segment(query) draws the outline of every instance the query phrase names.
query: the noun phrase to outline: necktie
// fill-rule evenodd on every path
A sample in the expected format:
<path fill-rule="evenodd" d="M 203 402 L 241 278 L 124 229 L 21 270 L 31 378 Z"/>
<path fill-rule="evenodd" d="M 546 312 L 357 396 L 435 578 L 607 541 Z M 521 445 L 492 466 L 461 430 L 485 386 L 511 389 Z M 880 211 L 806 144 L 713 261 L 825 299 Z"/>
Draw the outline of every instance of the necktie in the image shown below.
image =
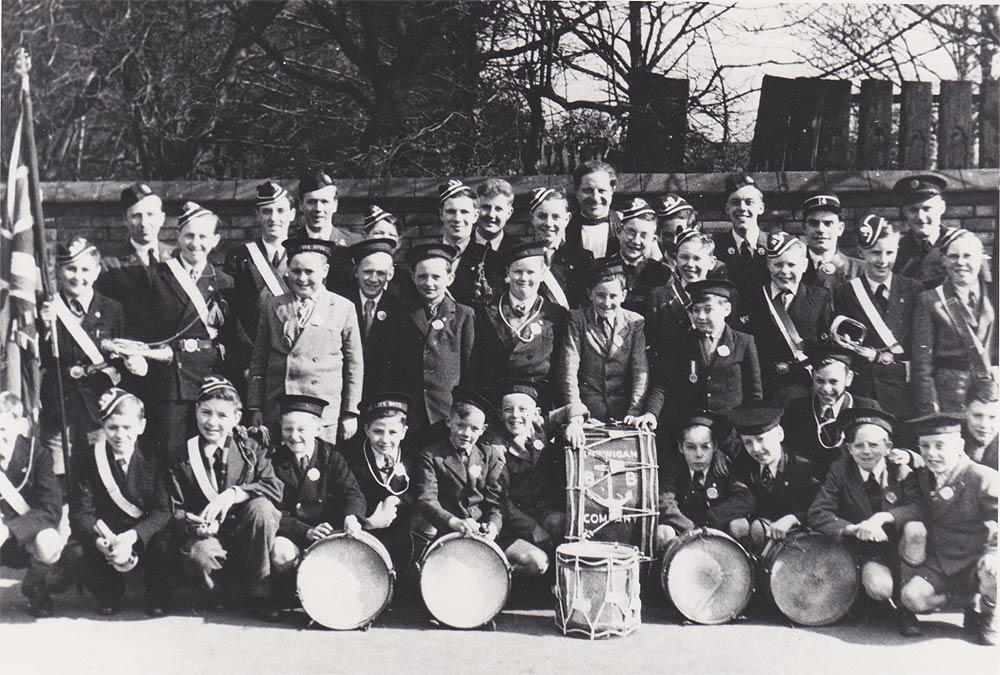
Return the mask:
<path fill-rule="evenodd" d="M 775 295 L 773 299 L 775 303 L 780 303 L 783 308 L 787 309 L 789 299 L 791 295 L 791 292 L 787 290 L 779 290 Z"/>
<path fill-rule="evenodd" d="M 526 314 L 527 310 L 526 306 L 522 305 L 517 305 L 511 304 L 512 312 L 515 316 L 519 318 L 523 318 Z"/>
<path fill-rule="evenodd" d="M 885 284 L 879 284 L 876 289 L 875 294 L 875 299 L 877 307 L 882 315 L 886 315 L 888 304 L 888 290 Z"/>
<path fill-rule="evenodd" d="M 69 307 L 74 314 L 78 317 L 82 317 L 85 312 L 82 303 L 78 300 L 74 298 L 70 298 L 68 302 Z"/>
<path fill-rule="evenodd" d="M 825 406 L 822 412 L 821 417 L 821 421 L 827 422 L 834 419 L 833 411 L 832 406 Z"/>
<path fill-rule="evenodd" d="M 148 251 L 148 265 L 151 266 L 155 265 L 158 261 L 155 248 L 149 248 Z"/>
<path fill-rule="evenodd" d="M 381 470 L 387 476 L 391 475 L 395 465 L 395 461 L 393 457 L 387 455 L 384 457 L 383 464 Z"/>
<path fill-rule="evenodd" d="M 299 467 L 304 474 L 308 470 L 311 458 L 310 456 L 306 455 L 301 455 L 298 460 Z"/>
<path fill-rule="evenodd" d="M 281 253 L 276 250 L 272 257 L 271 262 L 272 266 L 276 269 L 279 267 L 282 259 Z"/>
<path fill-rule="evenodd" d="M 223 490 L 226 486 L 226 468 L 223 455 L 224 455 L 224 451 L 221 446 L 215 449 L 213 464 L 213 471 L 216 481 L 216 486 L 219 491 Z"/>
<path fill-rule="evenodd" d="M 438 305 L 431 306 L 427 306 L 426 309 L 428 320 L 433 320 L 436 316 L 438 309 Z"/>
<path fill-rule="evenodd" d="M 193 281 L 197 282 L 201 276 L 199 271 L 192 267 L 189 271 L 190 276 Z"/>
<path fill-rule="evenodd" d="M 978 311 L 978 299 L 974 291 L 970 291 L 968 295 L 968 305 L 971 315 L 975 318 L 979 318 L 977 317 Z"/>
<path fill-rule="evenodd" d="M 706 476 L 704 471 L 696 471 L 694 475 L 694 486 L 699 490 L 704 488 Z"/>
<path fill-rule="evenodd" d="M 761 472 L 761 484 L 765 491 L 770 491 L 773 485 L 774 477 L 771 470 L 769 466 L 764 466 Z"/>
<path fill-rule="evenodd" d="M 740 247 L 740 257 L 745 260 L 749 260 L 752 259 L 752 252 L 747 241 L 743 241 Z"/>
<path fill-rule="evenodd" d="M 870 473 L 865 483 L 865 491 L 873 512 L 877 512 L 881 510 L 882 492 L 881 486 L 875 477 L 874 473 Z"/>
<path fill-rule="evenodd" d="M 128 463 L 124 457 L 118 457 L 116 460 L 117 464 L 123 475 L 127 475 Z"/>
<path fill-rule="evenodd" d="M 296 312 L 298 323 L 300 327 L 305 324 L 309 317 L 314 303 L 312 299 L 304 299 L 297 303 Z"/>
<path fill-rule="evenodd" d="M 364 334 L 367 339 L 373 323 L 375 310 L 375 302 L 368 298 L 365 303 L 364 312 L 364 320 L 365 324 L 364 329 Z"/>

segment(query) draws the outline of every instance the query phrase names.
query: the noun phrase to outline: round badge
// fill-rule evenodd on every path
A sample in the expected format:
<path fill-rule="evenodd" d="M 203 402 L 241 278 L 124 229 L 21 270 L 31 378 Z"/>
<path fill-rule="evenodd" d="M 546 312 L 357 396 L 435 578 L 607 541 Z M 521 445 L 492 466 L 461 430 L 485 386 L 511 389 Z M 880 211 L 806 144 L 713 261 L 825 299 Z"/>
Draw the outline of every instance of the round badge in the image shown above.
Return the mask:
<path fill-rule="evenodd" d="M 706 496 L 710 499 L 714 499 L 718 498 L 719 494 L 718 490 L 713 486 L 706 489 Z"/>
<path fill-rule="evenodd" d="M 532 443 L 532 447 L 536 450 L 540 450 L 544 449 L 544 442 L 539 439 L 535 439 Z"/>
<path fill-rule="evenodd" d="M 833 274 L 836 270 L 835 266 L 829 262 L 825 262 L 821 267 L 821 271 L 825 274 L 829 275 Z"/>
<path fill-rule="evenodd" d="M 537 321 L 529 325 L 529 330 L 532 336 L 535 337 L 539 336 L 542 332 L 542 327 Z"/>
<path fill-rule="evenodd" d="M 694 384 L 698 382 L 698 375 L 695 373 L 691 373 L 688 378 L 690 383 Z"/>
<path fill-rule="evenodd" d="M 99 318 L 101 317 L 101 313 L 98 309 L 98 311 L 95 311 L 95 318 Z"/>
<path fill-rule="evenodd" d="M 385 311 L 381 310 L 379 310 L 376 314 L 376 319 L 380 321 L 384 321 L 385 320 L 387 316 Z"/>
<path fill-rule="evenodd" d="M 282 339 L 282 343 L 283 343 L 285 347 L 290 349 L 292 346 L 292 340 L 289 336 L 285 335 Z"/>
<path fill-rule="evenodd" d="M 946 501 L 951 499 L 954 495 L 954 490 L 950 486 L 946 486 L 937 491 L 940 498 Z"/>
<path fill-rule="evenodd" d="M 719 345 L 716 351 L 720 357 L 728 357 L 731 353 L 730 348 L 726 345 Z"/>
<path fill-rule="evenodd" d="M 482 472 L 482 466 L 478 465 L 473 465 L 468 468 L 469 476 L 473 479 L 478 479 Z"/>
<path fill-rule="evenodd" d="M 441 330 L 444 326 L 444 322 L 440 319 L 436 319 L 431 323 L 431 327 L 435 330 Z"/>
<path fill-rule="evenodd" d="M 895 493 L 891 491 L 888 491 L 884 494 L 884 498 L 888 504 L 895 504 L 897 500 L 897 497 Z"/>
<path fill-rule="evenodd" d="M 762 247 L 758 247 L 757 250 L 757 254 L 760 255 L 764 255 L 765 253 L 765 249 Z"/>
<path fill-rule="evenodd" d="M 729 247 L 727 251 L 727 252 L 729 255 L 733 255 L 736 253 L 736 249 L 733 247 Z"/>
<path fill-rule="evenodd" d="M 307 471 L 306 476 L 310 481 L 315 481 L 319 480 L 320 476 L 320 472 L 316 467 L 312 467 Z"/>

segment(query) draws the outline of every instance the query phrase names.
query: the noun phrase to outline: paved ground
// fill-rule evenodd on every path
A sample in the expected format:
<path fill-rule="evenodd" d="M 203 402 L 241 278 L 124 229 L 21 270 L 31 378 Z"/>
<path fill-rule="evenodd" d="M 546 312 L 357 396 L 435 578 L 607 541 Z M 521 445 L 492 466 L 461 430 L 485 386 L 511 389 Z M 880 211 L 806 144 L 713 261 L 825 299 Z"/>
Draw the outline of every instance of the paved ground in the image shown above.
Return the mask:
<path fill-rule="evenodd" d="M 850 619 L 837 626 L 817 629 L 793 628 L 783 624 L 763 603 L 751 606 L 749 621 L 723 626 L 679 625 L 671 611 L 655 598 L 644 603 L 642 628 L 630 637 L 593 642 L 561 636 L 553 625 L 553 611 L 516 600 L 498 618 L 496 631 L 456 631 L 429 626 L 416 608 L 397 610 L 383 617 L 367 632 L 333 632 L 308 627 L 304 614 L 293 615 L 288 623 L 273 627 L 235 613 L 209 613 L 196 610 L 193 598 L 182 599 L 177 615 L 150 620 L 141 612 L 141 597 L 130 591 L 130 607 L 119 616 L 107 619 L 93 615 L 93 601 L 72 591 L 57 598 L 61 616 L 37 621 L 25 614 L 15 581 L 0 581 L 0 646 L 3 673 L 135 675 L 140 674 L 233 674 L 396 673 L 473 674 L 522 673 L 628 673 L 658 672 L 714 674 L 834 673 L 838 675 L 952 673 L 967 675 L 996 672 L 1000 650 L 973 645 L 963 638 L 959 614 L 944 614 L 924 621 L 925 635 L 915 639 L 902 639 L 887 618 Z"/>

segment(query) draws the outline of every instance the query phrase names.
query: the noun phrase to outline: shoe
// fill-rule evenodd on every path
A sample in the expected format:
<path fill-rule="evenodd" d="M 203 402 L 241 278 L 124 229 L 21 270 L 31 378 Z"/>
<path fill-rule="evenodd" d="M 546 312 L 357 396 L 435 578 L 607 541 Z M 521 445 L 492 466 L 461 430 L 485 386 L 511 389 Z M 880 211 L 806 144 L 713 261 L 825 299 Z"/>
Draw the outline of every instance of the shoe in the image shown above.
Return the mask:
<path fill-rule="evenodd" d="M 983 623 L 981 614 L 975 607 L 971 605 L 965 609 L 963 619 L 963 631 L 974 636 L 980 632 Z"/>
<path fill-rule="evenodd" d="M 979 613 L 979 624 L 976 636 L 976 641 L 980 644 L 988 646 L 994 646 L 998 644 L 998 622 L 996 608 L 984 604 L 982 605 L 983 611 Z"/>
<path fill-rule="evenodd" d="M 899 608 L 897 611 L 897 623 L 900 634 L 909 637 L 915 637 L 922 635 L 922 629 L 919 621 L 913 612 L 904 608 Z"/>
<path fill-rule="evenodd" d="M 22 586 L 22 593 L 28 601 L 28 605 L 27 610 L 29 614 L 37 618 L 47 618 L 52 616 L 54 612 L 54 605 L 49 594 L 43 586 Z"/>
<path fill-rule="evenodd" d="M 276 623 L 282 621 L 283 616 L 281 610 L 275 602 L 268 598 L 259 598 L 251 600 L 251 613 L 256 619 L 270 623 Z"/>

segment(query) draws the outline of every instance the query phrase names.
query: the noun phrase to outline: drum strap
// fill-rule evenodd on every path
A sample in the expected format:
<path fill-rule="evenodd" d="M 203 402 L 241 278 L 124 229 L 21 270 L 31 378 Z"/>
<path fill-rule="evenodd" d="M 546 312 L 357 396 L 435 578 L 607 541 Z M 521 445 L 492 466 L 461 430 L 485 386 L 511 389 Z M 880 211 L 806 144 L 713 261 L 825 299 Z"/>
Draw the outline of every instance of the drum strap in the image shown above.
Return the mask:
<path fill-rule="evenodd" d="M 218 492 L 214 487 L 207 473 L 204 460 L 202 455 L 198 436 L 195 436 L 188 440 L 187 445 L 188 457 L 194 477 L 200 489 L 208 501 L 210 502 L 218 496 Z"/>
<path fill-rule="evenodd" d="M 859 305 L 865 316 L 886 348 L 893 354 L 897 356 L 904 354 L 903 349 L 882 316 L 878 311 L 864 286 L 864 282 L 861 277 L 857 277 L 849 282 L 853 293 Z"/>
<path fill-rule="evenodd" d="M 249 252 L 250 258 L 268 289 L 275 296 L 282 295 L 288 291 L 273 269 L 270 264 L 264 257 L 259 247 L 253 242 L 249 242 L 244 245 Z"/>
<path fill-rule="evenodd" d="M 765 285 L 761 290 L 767 307 L 774 323 L 796 361 L 803 363 L 808 360 L 802 348 L 803 341 L 791 318 L 783 305 L 775 305 L 768 293 L 768 289 Z"/>
<path fill-rule="evenodd" d="M 94 443 L 94 450 L 95 460 L 99 476 L 104 487 L 112 501 L 127 515 L 134 519 L 139 519 L 144 515 L 144 511 L 126 498 L 114 477 L 107 457 L 106 442 L 103 438 Z"/>
<path fill-rule="evenodd" d="M 941 302 L 963 345 L 976 356 L 974 366 L 977 371 L 983 373 L 990 373 L 990 366 L 983 343 L 973 329 L 969 320 L 966 315 L 967 311 L 956 296 L 949 298 L 945 295 L 943 286 L 938 286 L 935 290 Z"/>
<path fill-rule="evenodd" d="M 30 506 L 10 480 L 4 471 L 0 471 L 0 497 L 12 508 L 20 515 L 24 515 L 30 511 Z"/>

